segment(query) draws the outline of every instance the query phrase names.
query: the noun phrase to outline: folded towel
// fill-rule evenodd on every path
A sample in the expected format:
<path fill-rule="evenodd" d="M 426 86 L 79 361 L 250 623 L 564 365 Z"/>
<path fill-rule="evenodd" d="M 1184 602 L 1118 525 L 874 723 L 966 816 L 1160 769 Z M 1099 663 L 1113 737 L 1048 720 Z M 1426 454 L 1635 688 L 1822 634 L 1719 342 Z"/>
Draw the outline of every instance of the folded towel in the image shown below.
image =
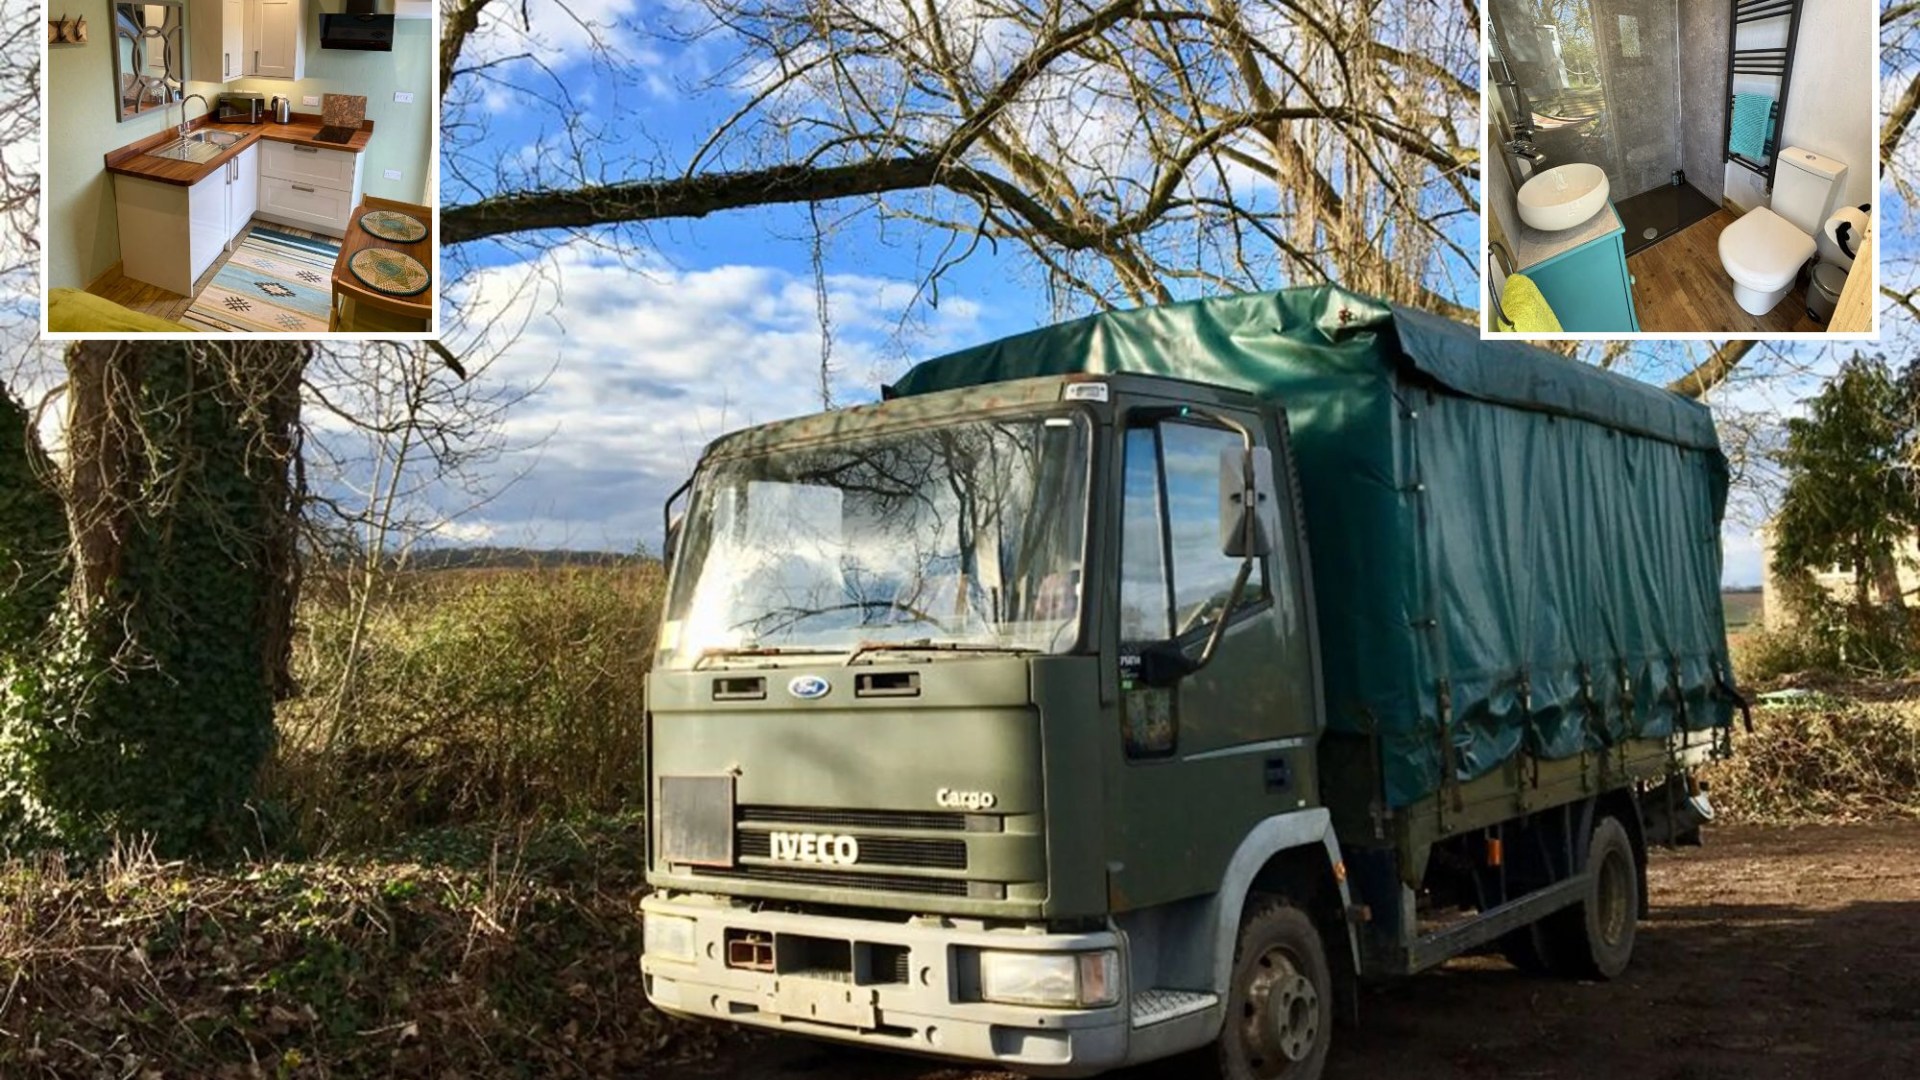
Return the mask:
<path fill-rule="evenodd" d="M 1735 94 L 1728 145 L 1731 152 L 1756 162 L 1764 162 L 1768 156 L 1768 147 L 1772 139 L 1775 123 L 1773 115 L 1774 99 L 1762 94 Z"/>
<path fill-rule="evenodd" d="M 1537 334 L 1562 332 L 1563 328 L 1543 295 L 1535 283 L 1523 274 L 1515 273 L 1507 276 L 1500 295 L 1500 309 L 1506 316 L 1505 321 L 1497 320 L 1496 330 Z"/>

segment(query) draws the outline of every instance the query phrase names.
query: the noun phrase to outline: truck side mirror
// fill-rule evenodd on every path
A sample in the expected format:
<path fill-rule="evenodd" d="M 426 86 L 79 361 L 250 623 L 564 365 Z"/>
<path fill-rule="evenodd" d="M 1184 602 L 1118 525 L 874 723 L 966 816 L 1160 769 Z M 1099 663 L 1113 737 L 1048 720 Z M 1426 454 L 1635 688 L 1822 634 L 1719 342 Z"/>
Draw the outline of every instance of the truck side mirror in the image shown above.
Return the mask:
<path fill-rule="evenodd" d="M 1268 529 L 1274 491 L 1271 453 L 1267 447 L 1247 446 L 1221 450 L 1219 486 L 1220 532 L 1222 551 L 1227 557 L 1256 558 L 1270 553 L 1272 542 Z"/>
<path fill-rule="evenodd" d="M 668 568 L 672 566 L 682 525 L 684 521 L 684 511 L 677 514 L 674 510 L 674 504 L 688 493 L 693 483 L 694 477 L 691 476 L 669 495 L 662 508 L 663 516 L 663 534 L 662 565 Z"/>
<path fill-rule="evenodd" d="M 673 563 L 684 521 L 684 513 L 673 516 L 667 523 L 661 558 L 663 567 L 671 567 Z"/>
<path fill-rule="evenodd" d="M 1139 682 L 1149 687 L 1164 688 L 1172 686 L 1199 669 L 1200 663 L 1187 655 L 1174 640 L 1149 644 L 1140 651 L 1137 673 Z"/>

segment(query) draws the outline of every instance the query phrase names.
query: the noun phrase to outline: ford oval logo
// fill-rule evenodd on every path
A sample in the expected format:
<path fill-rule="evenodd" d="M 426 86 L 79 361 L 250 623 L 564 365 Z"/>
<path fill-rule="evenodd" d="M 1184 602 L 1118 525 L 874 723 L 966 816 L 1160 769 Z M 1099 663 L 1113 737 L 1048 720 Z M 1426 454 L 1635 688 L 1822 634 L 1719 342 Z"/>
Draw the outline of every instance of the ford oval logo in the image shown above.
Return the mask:
<path fill-rule="evenodd" d="M 808 700 L 821 698 L 830 692 L 832 686 L 825 678 L 815 675 L 801 675 L 793 678 L 788 685 L 788 691 L 793 697 Z"/>

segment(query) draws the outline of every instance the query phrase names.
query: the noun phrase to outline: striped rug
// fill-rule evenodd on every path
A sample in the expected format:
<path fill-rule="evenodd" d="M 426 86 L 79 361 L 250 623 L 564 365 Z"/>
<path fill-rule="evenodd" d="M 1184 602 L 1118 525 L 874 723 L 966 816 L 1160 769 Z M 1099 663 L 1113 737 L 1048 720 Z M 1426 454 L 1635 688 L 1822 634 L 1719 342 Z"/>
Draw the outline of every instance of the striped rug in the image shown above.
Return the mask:
<path fill-rule="evenodd" d="M 337 241 L 299 236 L 255 225 L 187 311 L 182 321 L 203 332 L 270 332 L 303 333 L 328 331 L 331 274 L 339 252 Z"/>

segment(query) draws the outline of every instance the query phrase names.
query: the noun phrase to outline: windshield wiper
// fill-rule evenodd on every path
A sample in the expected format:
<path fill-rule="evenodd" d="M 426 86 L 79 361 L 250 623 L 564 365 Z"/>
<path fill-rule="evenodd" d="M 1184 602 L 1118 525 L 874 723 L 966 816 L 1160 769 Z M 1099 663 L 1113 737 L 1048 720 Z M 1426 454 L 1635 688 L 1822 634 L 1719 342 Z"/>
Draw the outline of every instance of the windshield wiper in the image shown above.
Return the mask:
<path fill-rule="evenodd" d="M 709 659 L 741 657 L 767 657 L 789 655 L 817 655 L 841 652 L 839 648 L 756 646 L 736 647 L 709 647 L 702 650 L 690 670 L 700 670 Z"/>
<path fill-rule="evenodd" d="M 966 652 L 1016 654 L 1033 654 L 1043 651 L 1036 647 L 1019 645 L 966 642 L 934 642 L 930 639 L 919 639 L 914 641 L 894 642 L 880 642 L 872 641 L 859 643 L 847 656 L 844 664 L 851 665 L 858 658 L 869 652 L 902 651 Z"/>

